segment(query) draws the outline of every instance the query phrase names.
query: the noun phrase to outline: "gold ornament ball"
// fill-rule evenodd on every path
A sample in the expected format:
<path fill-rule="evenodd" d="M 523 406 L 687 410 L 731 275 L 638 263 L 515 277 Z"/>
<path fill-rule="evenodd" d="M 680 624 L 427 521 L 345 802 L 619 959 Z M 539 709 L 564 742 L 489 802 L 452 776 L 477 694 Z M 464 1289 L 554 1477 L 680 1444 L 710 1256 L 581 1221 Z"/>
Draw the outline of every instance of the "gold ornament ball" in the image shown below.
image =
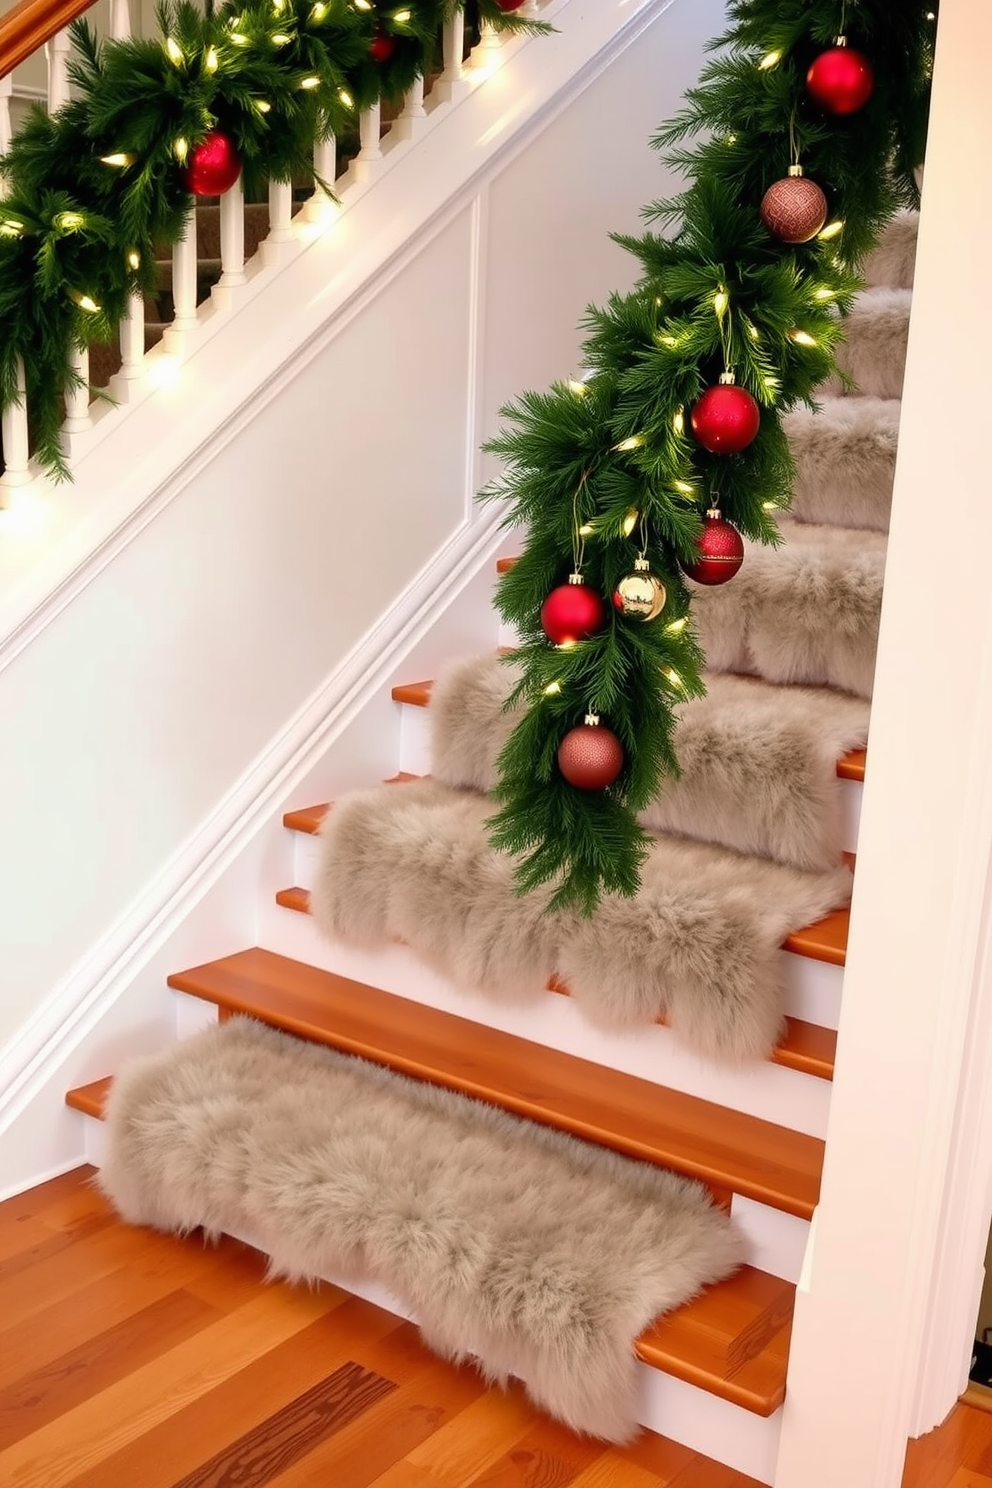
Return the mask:
<path fill-rule="evenodd" d="M 788 244 L 800 244 L 810 241 L 822 229 L 828 214 L 827 200 L 821 188 L 813 181 L 801 175 L 789 175 L 770 186 L 763 197 L 760 208 L 761 219 L 768 231 L 781 242 Z"/>
<path fill-rule="evenodd" d="M 667 599 L 667 592 L 663 583 L 644 565 L 636 564 L 634 572 L 624 576 L 619 582 L 613 596 L 613 602 L 616 609 L 625 616 L 647 622 L 656 618 L 664 609 Z"/>

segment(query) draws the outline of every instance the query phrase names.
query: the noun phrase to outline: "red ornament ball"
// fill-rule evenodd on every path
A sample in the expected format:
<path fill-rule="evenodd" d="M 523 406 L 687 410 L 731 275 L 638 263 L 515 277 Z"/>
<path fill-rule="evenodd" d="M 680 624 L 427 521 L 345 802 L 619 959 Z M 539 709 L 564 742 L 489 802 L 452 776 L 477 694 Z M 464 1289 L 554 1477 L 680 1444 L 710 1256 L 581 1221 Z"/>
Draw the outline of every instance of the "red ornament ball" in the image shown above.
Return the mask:
<path fill-rule="evenodd" d="M 499 9 L 504 13 L 510 13 L 520 8 L 525 2 L 525 0 L 496 0 Z"/>
<path fill-rule="evenodd" d="M 396 44 L 394 37 L 386 33 L 378 33 L 371 42 L 369 50 L 372 59 L 378 63 L 382 63 L 388 60 L 394 53 Z"/>
<path fill-rule="evenodd" d="M 705 391 L 692 409 L 690 418 L 692 430 L 698 443 L 712 453 L 723 454 L 737 453 L 748 447 L 756 437 L 760 426 L 760 409 L 755 399 L 746 389 L 721 379 L 720 384 Z"/>
<path fill-rule="evenodd" d="M 605 605 L 600 595 L 582 582 L 571 583 L 555 588 L 548 596 L 541 608 L 541 624 L 549 640 L 556 645 L 568 645 L 586 639 L 603 627 L 606 617 Z"/>
<path fill-rule="evenodd" d="M 829 112 L 838 115 L 852 114 L 863 107 L 872 94 L 874 83 L 873 69 L 867 58 L 859 51 L 839 43 L 815 59 L 807 72 L 806 85 L 810 99 Z"/>
<path fill-rule="evenodd" d="M 577 788 L 584 790 L 602 790 L 614 783 L 623 768 L 624 752 L 621 742 L 612 731 L 600 724 L 595 715 L 588 715 L 585 723 L 570 730 L 563 739 L 557 754 L 558 765 L 564 779 Z"/>
<path fill-rule="evenodd" d="M 773 237 L 786 244 L 799 244 L 811 241 L 824 226 L 828 210 L 827 200 L 821 188 L 814 182 L 799 174 L 791 174 L 769 186 L 762 200 L 760 208 L 761 221 Z"/>
<path fill-rule="evenodd" d="M 724 520 L 717 509 L 707 511 L 703 530 L 697 542 L 698 558 L 690 563 L 683 563 L 683 569 L 687 576 L 701 584 L 711 586 L 722 584 L 733 578 L 741 568 L 744 557 L 744 546 L 740 533 L 728 522 Z"/>
<path fill-rule="evenodd" d="M 222 195 L 234 185 L 241 171 L 241 160 L 233 140 L 221 131 L 213 131 L 189 152 L 185 173 L 185 183 L 188 190 L 197 196 L 209 197 Z"/>

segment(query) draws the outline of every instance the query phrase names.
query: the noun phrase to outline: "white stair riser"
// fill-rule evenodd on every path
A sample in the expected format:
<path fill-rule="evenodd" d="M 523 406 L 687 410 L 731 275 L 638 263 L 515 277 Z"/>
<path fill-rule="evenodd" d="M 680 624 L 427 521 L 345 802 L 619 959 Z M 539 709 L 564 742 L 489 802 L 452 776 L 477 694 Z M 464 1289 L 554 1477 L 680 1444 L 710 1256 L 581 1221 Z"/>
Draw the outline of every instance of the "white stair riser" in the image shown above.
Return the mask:
<path fill-rule="evenodd" d="M 786 989 L 785 1010 L 788 1015 L 832 1029 L 838 1026 L 843 972 L 841 968 L 783 951 L 783 972 Z M 311 834 L 297 833 L 295 851 L 295 885 L 309 890 L 314 883 L 319 864 L 320 838 Z"/>
<path fill-rule="evenodd" d="M 759 1417 L 703 1390 L 643 1365 L 639 1369 L 642 1401 L 638 1414 L 641 1424 L 766 1484 L 772 1484 L 780 1429 L 781 1410 L 769 1418 Z M 416 1313 L 379 1282 L 327 1273 L 324 1280 L 410 1321 L 417 1322 Z M 85 1127 L 86 1162 L 101 1167 L 107 1150 L 104 1123 L 91 1117 L 79 1116 Z M 251 1235 L 237 1235 L 233 1237 L 261 1249 Z"/>
<path fill-rule="evenodd" d="M 428 775 L 431 771 L 431 759 L 429 710 L 423 706 L 400 704 L 400 770 L 414 775 Z M 856 853 L 863 786 L 860 782 L 842 780 L 840 784 L 841 836 L 841 851 Z"/>

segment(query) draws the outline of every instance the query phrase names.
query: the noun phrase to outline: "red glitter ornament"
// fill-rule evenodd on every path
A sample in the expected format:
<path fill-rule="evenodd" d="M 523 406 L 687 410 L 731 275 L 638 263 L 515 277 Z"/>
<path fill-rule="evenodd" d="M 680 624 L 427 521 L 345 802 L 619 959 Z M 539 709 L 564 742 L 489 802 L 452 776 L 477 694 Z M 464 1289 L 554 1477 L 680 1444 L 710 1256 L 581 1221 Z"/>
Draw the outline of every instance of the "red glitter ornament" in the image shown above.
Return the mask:
<path fill-rule="evenodd" d="M 605 605 L 601 596 L 584 583 L 580 574 L 574 573 L 570 576 L 568 584 L 559 586 L 548 595 L 541 608 L 541 624 L 549 640 L 556 645 L 569 645 L 588 638 L 603 627 L 606 617 Z"/>
<path fill-rule="evenodd" d="M 184 177 L 187 189 L 196 196 L 209 197 L 222 195 L 234 185 L 241 171 L 241 160 L 233 140 L 221 131 L 213 131 L 189 152 Z"/>
<path fill-rule="evenodd" d="M 707 511 L 703 530 L 697 542 L 699 557 L 691 563 L 683 563 L 682 567 L 687 576 L 701 584 L 711 586 L 722 584 L 733 578 L 742 566 L 744 555 L 744 545 L 740 534 L 730 523 L 723 519 L 718 509 L 712 508 Z"/>
<path fill-rule="evenodd" d="M 770 233 L 780 241 L 789 244 L 801 244 L 809 241 L 821 230 L 826 220 L 828 208 L 826 197 L 818 185 L 804 176 L 800 165 L 790 166 L 787 177 L 772 184 L 765 193 L 760 206 L 761 220 Z"/>
<path fill-rule="evenodd" d="M 387 33 L 380 33 L 375 35 L 370 44 L 369 51 L 372 59 L 378 63 L 382 63 L 388 60 L 393 54 L 395 50 L 395 38 Z"/>
<path fill-rule="evenodd" d="M 858 50 L 848 47 L 845 37 L 839 37 L 836 46 L 818 55 L 808 70 L 806 80 L 807 92 L 812 100 L 830 113 L 841 115 L 851 114 L 863 107 L 872 94 L 874 83 L 873 69 L 868 59 Z"/>
<path fill-rule="evenodd" d="M 747 390 L 736 385 L 731 372 L 721 374 L 718 386 L 707 389 L 691 410 L 690 420 L 693 433 L 699 444 L 712 453 L 723 454 L 739 453 L 752 443 L 760 428 L 760 409 L 755 399 Z"/>
<path fill-rule="evenodd" d="M 617 779 L 624 765 L 624 751 L 619 739 L 611 730 L 601 725 L 597 714 L 587 714 L 583 725 L 571 729 L 565 736 L 557 752 L 558 766 L 564 778 L 576 788 L 589 791 L 606 789 Z"/>

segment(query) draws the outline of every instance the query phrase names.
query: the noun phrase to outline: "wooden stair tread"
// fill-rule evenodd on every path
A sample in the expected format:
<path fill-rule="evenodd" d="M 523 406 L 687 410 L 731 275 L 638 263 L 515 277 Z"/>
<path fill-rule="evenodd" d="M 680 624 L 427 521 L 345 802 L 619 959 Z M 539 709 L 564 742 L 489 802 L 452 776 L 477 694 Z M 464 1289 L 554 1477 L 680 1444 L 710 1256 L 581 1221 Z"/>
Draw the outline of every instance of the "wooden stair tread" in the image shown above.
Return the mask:
<path fill-rule="evenodd" d="M 639 1338 L 634 1348 L 641 1361 L 764 1417 L 774 1413 L 784 1398 L 790 1328 L 795 1289 L 791 1284 L 746 1265 L 730 1279 L 706 1289 L 690 1302 L 655 1321 Z M 112 1079 L 105 1078 L 67 1092 L 66 1104 L 88 1116 L 101 1119 Z"/>
<path fill-rule="evenodd" d="M 327 802 L 317 805 L 286 812 L 283 817 L 283 825 L 289 829 L 312 835 L 318 834 L 324 819 L 330 807 Z M 411 773 L 402 771 L 383 782 L 389 784 L 412 782 L 423 777 Z"/>
<path fill-rule="evenodd" d="M 785 1033 L 771 1055 L 771 1062 L 820 1078 L 832 1080 L 836 1050 L 836 1031 L 793 1018 L 786 1018 Z M 293 911 L 306 914 L 310 912 L 310 891 L 300 886 L 292 886 L 278 891 L 275 897 L 278 904 Z M 570 996 L 568 987 L 554 976 L 549 983 L 549 990 Z M 663 1026 L 665 1019 L 658 1019 Z"/>
<path fill-rule="evenodd" d="M 233 1012 L 242 1012 L 282 1029 L 459 1092 L 490 1101 L 514 1113 L 697 1178 L 719 1190 L 728 1189 L 808 1220 L 818 1199 L 823 1141 L 402 998 L 257 947 L 169 977 L 169 985 Z"/>
<path fill-rule="evenodd" d="M 395 686 L 391 692 L 392 700 L 409 705 L 425 707 L 429 705 L 433 680 L 423 681 Z M 848 752 L 838 760 L 836 772 L 839 778 L 855 781 L 864 781 L 865 771 L 866 749 L 857 749 Z"/>

